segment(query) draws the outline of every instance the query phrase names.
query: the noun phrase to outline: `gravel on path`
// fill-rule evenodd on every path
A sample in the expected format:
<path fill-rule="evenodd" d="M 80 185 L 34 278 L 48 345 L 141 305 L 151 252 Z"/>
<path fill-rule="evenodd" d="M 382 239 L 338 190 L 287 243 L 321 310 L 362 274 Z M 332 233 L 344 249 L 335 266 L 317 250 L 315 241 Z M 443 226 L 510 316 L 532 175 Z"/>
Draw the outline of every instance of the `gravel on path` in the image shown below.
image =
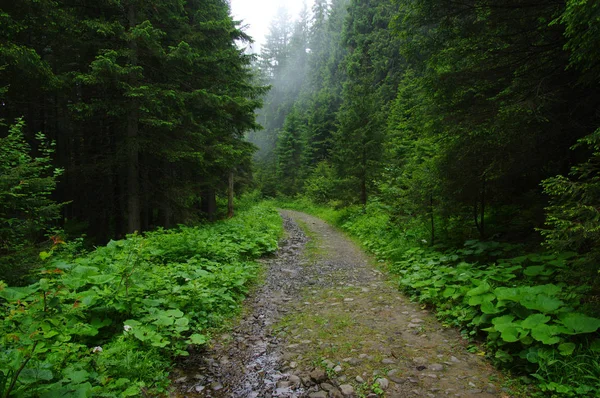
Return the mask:
<path fill-rule="evenodd" d="M 289 398 L 304 397 L 470 397 L 485 398 L 510 396 L 508 390 L 502 388 L 503 377 L 482 356 L 467 351 L 464 341 L 456 331 L 444 327 L 426 310 L 404 297 L 386 275 L 350 239 L 322 220 L 300 212 L 281 210 L 287 235 L 275 257 L 263 259 L 265 270 L 264 283 L 254 291 L 245 303 L 245 311 L 230 332 L 215 337 L 211 345 L 201 352 L 194 353 L 179 365 L 173 376 L 174 386 L 172 397 L 285 397 Z"/>

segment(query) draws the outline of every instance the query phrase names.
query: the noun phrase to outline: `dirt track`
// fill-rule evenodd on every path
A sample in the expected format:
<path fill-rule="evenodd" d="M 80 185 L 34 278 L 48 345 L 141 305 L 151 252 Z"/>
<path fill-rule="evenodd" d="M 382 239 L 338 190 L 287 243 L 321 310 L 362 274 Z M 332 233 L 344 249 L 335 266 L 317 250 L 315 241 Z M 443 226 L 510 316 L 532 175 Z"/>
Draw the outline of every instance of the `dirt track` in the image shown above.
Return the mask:
<path fill-rule="evenodd" d="M 509 397 L 501 385 L 502 377 L 480 355 L 466 351 L 465 344 L 457 332 L 445 328 L 430 314 L 400 294 L 394 285 L 352 241 L 320 219 L 298 212 L 282 210 L 287 236 L 276 257 L 264 260 L 265 274 L 264 283 L 245 301 L 246 310 L 231 332 L 218 337 L 207 351 L 193 355 L 183 364 L 175 377 L 176 397 L 306 397 L 320 398 L 352 396 L 421 397 Z"/>

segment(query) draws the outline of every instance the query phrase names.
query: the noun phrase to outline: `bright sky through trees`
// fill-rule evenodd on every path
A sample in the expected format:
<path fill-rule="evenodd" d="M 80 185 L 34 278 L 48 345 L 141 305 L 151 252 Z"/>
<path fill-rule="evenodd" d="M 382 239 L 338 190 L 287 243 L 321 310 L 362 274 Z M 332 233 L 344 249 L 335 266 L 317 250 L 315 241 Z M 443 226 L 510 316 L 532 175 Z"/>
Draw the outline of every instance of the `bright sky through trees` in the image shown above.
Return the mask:
<path fill-rule="evenodd" d="M 288 11 L 291 17 L 295 19 L 302 8 L 303 4 L 303 0 L 230 0 L 232 13 L 236 20 L 242 20 L 244 25 L 249 25 L 245 30 L 255 40 L 254 49 L 258 52 L 265 39 L 268 32 L 270 23 L 277 11 L 281 7 L 285 7 Z M 313 0 L 305 0 L 310 10 Z"/>

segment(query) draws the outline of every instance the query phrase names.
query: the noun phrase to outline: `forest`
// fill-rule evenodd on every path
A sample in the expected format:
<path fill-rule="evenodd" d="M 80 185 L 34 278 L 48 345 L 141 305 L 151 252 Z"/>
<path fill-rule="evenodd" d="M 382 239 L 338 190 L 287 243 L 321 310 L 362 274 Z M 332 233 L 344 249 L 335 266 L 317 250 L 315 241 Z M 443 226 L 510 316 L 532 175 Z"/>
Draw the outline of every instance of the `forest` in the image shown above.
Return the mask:
<path fill-rule="evenodd" d="M 262 274 L 256 259 L 275 251 L 284 231 L 276 207 L 298 209 L 318 216 L 341 228 L 385 264 L 400 289 L 470 340 L 481 343 L 490 362 L 534 387 L 540 396 L 595 396 L 600 389 L 600 3 L 592 0 L 316 0 L 295 19 L 280 8 L 258 55 L 247 51 L 252 40 L 233 17 L 227 0 L 17 0 L 0 4 L 0 397 L 156 396 L 169 390 L 168 372 L 176 358 L 189 355 L 188 347 L 209 343 L 211 332 L 239 311 L 240 303 Z M 226 201 L 236 192 L 234 217 Z"/>

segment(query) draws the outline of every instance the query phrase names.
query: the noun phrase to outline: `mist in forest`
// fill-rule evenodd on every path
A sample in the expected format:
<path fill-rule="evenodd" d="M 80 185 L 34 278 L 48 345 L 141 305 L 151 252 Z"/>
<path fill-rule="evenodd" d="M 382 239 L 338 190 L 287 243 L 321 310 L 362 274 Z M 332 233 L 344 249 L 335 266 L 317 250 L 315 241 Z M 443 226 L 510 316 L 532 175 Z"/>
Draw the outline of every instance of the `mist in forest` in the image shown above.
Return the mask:
<path fill-rule="evenodd" d="M 300 137 L 302 130 L 301 126 L 294 126 L 293 114 L 300 112 L 302 107 L 309 103 L 324 81 L 319 78 L 323 76 L 321 68 L 330 60 L 335 63 L 331 57 L 335 55 L 335 51 L 328 51 L 328 43 L 334 43 L 341 30 L 341 24 L 346 14 L 347 0 L 317 0 L 310 8 L 305 4 L 298 15 L 294 16 L 284 7 L 279 8 L 269 27 L 269 31 L 255 65 L 262 83 L 272 88 L 264 98 L 264 105 L 257 115 L 257 121 L 264 129 L 251 133 L 248 137 L 250 141 L 259 147 L 256 157 L 259 163 L 272 163 L 278 144 L 284 131 L 294 130 L 292 135 L 297 136 L 293 141 L 306 141 L 307 137 Z M 288 126 L 284 123 L 289 118 Z"/>

